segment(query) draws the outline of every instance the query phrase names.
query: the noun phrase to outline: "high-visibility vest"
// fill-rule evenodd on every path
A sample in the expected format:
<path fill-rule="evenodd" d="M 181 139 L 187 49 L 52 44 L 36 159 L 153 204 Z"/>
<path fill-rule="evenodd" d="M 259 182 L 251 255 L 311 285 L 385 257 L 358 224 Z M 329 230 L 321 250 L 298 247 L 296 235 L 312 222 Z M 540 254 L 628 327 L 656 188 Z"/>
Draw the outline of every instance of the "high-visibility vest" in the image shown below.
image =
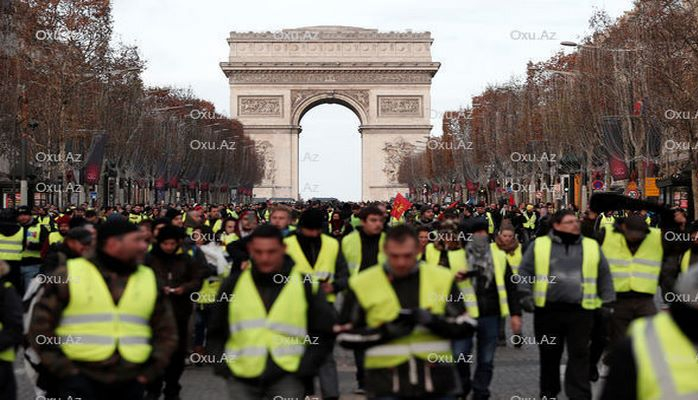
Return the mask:
<path fill-rule="evenodd" d="M 525 220 L 526 221 L 522 224 L 523 228 L 528 229 L 534 229 L 537 218 L 535 212 L 529 217 L 527 213 L 523 211 L 522 215 Z"/>
<path fill-rule="evenodd" d="M 361 220 L 359 217 L 352 214 L 350 218 L 350 225 L 354 228 L 356 228 L 362 224 Z"/>
<path fill-rule="evenodd" d="M 41 244 L 41 225 L 37 223 L 30 226 L 23 227 L 23 231 L 25 232 L 25 244 L 24 248 L 22 252 L 22 258 L 41 258 L 41 250 L 39 249 L 29 250 L 28 248 L 30 244 Z"/>
<path fill-rule="evenodd" d="M 240 275 L 232 293 L 232 301 L 228 304 L 230 333 L 226 346 L 226 360 L 229 368 L 236 377 L 249 378 L 259 377 L 263 373 L 267 363 L 267 357 L 270 356 L 276 365 L 286 372 L 293 373 L 297 371 L 306 347 L 308 305 L 306 299 L 304 287 L 304 276 L 294 267 L 271 308 L 267 311 L 253 280 L 250 269 L 244 270 Z"/>
<path fill-rule="evenodd" d="M 649 226 L 651 225 L 651 218 L 648 214 L 645 219 L 646 224 Z"/>
<path fill-rule="evenodd" d="M 216 301 L 216 297 L 220 288 L 222 281 L 229 275 L 230 267 L 228 267 L 224 273 L 219 275 L 212 276 L 205 279 L 201 287 L 198 292 L 196 303 L 202 305 L 211 304 Z"/>
<path fill-rule="evenodd" d="M 238 235 L 234 233 L 228 234 L 224 232 L 223 234 L 222 232 L 220 239 L 223 246 L 225 246 L 239 239 Z"/>
<path fill-rule="evenodd" d="M 22 259 L 22 256 L 24 229 L 19 229 L 14 235 L 10 236 L 5 236 L 0 233 L 0 260 L 11 261 L 18 261 Z"/>
<path fill-rule="evenodd" d="M 495 276 L 495 282 L 497 286 L 501 316 L 505 317 L 509 315 L 509 308 L 505 282 L 506 268 L 507 262 L 505 253 L 498 248 L 495 243 L 490 244 Z M 458 283 L 458 286 L 461 291 L 466 308 L 469 315 L 474 318 L 479 318 L 479 310 L 475 288 L 474 288 L 470 279 L 466 279 Z M 467 272 L 469 269 L 467 261 L 467 254 L 465 249 L 449 250 L 447 253 L 449 263 L 449 267 L 454 276 L 459 272 Z M 425 248 L 426 258 L 426 263 L 430 265 L 439 265 L 441 252 L 431 243 Z"/>
<path fill-rule="evenodd" d="M 489 234 L 493 234 L 495 231 L 495 226 L 493 218 L 491 213 L 490 212 L 486 212 L 486 216 L 488 223 L 488 232 Z"/>
<path fill-rule="evenodd" d="M 610 225 L 606 230 L 602 250 L 608 261 L 613 278 L 614 287 L 616 292 L 627 292 L 632 291 L 651 294 L 656 294 L 663 256 L 663 250 L 660 230 L 656 228 L 650 228 L 650 232 L 641 243 L 634 255 L 630 252 L 623 234 L 615 231 Z"/>
<path fill-rule="evenodd" d="M 64 239 L 63 240 L 63 235 L 58 231 L 54 232 L 51 232 L 48 237 L 49 246 L 55 243 L 62 243 Z"/>
<path fill-rule="evenodd" d="M 364 365 L 366 369 L 392 368 L 407 362 L 410 358 L 415 357 L 428 362 L 435 359 L 444 360 L 451 359 L 452 355 L 450 340 L 437 336 L 424 327 L 418 326 L 409 335 L 393 340 L 381 345 L 371 347 L 366 350 Z M 399 315 L 401 308 L 399 300 L 382 265 L 375 265 L 350 278 L 349 284 L 357 299 L 366 314 L 366 323 L 369 328 L 375 328 L 395 320 Z M 453 274 L 442 267 L 419 263 L 419 307 L 427 310 L 436 315 L 443 315 L 453 282 Z"/>
<path fill-rule="evenodd" d="M 7 349 L 0 351 L 0 361 L 10 362 L 14 362 L 16 355 L 16 351 L 14 346 L 7 347 Z M 4 283 L 5 290 L 9 290 L 13 286 L 9 281 Z M 3 325 L 0 321 L 0 331 L 4 330 L 3 329 Z"/>
<path fill-rule="evenodd" d="M 518 274 L 518 270 L 520 265 L 522 261 L 522 247 L 519 243 L 513 253 L 505 252 L 507 261 L 512 270 L 513 274 Z"/>
<path fill-rule="evenodd" d="M 600 228 L 603 229 L 605 225 L 606 226 L 613 226 L 613 225 L 615 222 L 615 218 L 614 216 L 606 217 L 605 213 L 601 215 Z"/>
<path fill-rule="evenodd" d="M 51 230 L 53 221 L 49 215 L 45 215 L 43 216 L 37 216 L 38 223 L 43 226 L 44 226 L 49 230 Z"/>
<path fill-rule="evenodd" d="M 129 213 L 128 219 L 130 223 L 138 224 L 144 219 L 143 215 L 139 214 Z"/>
<path fill-rule="evenodd" d="M 602 300 L 598 297 L 597 289 L 598 267 L 601 255 L 598 244 L 595 240 L 584 237 L 582 239 L 582 297 L 581 306 L 585 309 L 591 310 L 600 308 L 602 304 Z M 534 265 L 535 275 L 535 280 L 533 286 L 535 305 L 538 307 L 544 307 L 546 302 L 551 257 L 552 245 L 552 240 L 548 235 L 535 239 L 534 244 L 534 255 L 535 261 Z"/>
<path fill-rule="evenodd" d="M 215 223 L 213 224 L 212 231 L 213 233 L 217 233 L 222 227 L 222 219 L 217 219 Z M 204 223 L 205 226 L 211 226 L 210 222 L 211 221 L 207 219 Z"/>
<path fill-rule="evenodd" d="M 158 293 L 155 274 L 151 268 L 142 265 L 130 276 L 118 304 L 114 304 L 112 295 L 102 275 L 96 266 L 84 258 L 76 258 L 67 261 L 67 276 L 69 288 L 70 300 L 63 313 L 56 331 L 60 341 L 60 348 L 71 361 L 96 362 L 107 360 L 116 350 L 127 361 L 133 363 L 145 363 L 152 353 L 150 320 L 153 313 Z"/>
<path fill-rule="evenodd" d="M 323 281 L 334 282 L 335 269 L 337 258 L 339 254 L 339 242 L 335 239 L 325 234 L 321 234 L 321 245 L 320 250 L 314 265 L 311 266 L 304 253 L 298 241 L 297 235 L 293 234 L 284 239 L 286 246 L 286 252 L 294 261 L 296 267 L 300 273 L 309 275 L 314 277 L 316 281 Z M 335 301 L 336 295 L 333 293 L 327 295 L 327 299 L 330 303 Z"/>
<path fill-rule="evenodd" d="M 692 250 L 688 249 L 684 254 L 682 257 L 680 266 L 681 268 L 681 273 L 683 273 L 687 272 L 690 266 L 691 256 Z"/>
<path fill-rule="evenodd" d="M 361 265 L 362 257 L 362 246 L 360 233 L 356 230 L 342 238 L 341 249 L 347 263 L 349 271 L 352 275 L 358 273 Z M 381 232 L 379 240 L 377 260 L 379 264 L 383 264 L 386 259 L 383 248 L 385 240 L 385 233 Z"/>
<path fill-rule="evenodd" d="M 674 322 L 669 313 L 660 313 L 655 316 L 637 319 L 630 324 L 629 331 L 632 342 L 632 347 L 637 373 L 636 384 L 637 398 L 641 400 L 688 399 L 698 399 L 698 364 L 696 360 L 696 348 L 690 340 Z"/>

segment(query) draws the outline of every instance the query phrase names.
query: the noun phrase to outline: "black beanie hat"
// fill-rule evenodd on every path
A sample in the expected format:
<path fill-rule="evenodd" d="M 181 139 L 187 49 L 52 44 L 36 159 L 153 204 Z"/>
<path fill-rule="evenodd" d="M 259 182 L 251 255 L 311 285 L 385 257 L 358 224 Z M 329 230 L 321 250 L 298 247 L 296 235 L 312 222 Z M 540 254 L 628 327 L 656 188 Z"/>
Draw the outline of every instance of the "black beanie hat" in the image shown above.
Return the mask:
<path fill-rule="evenodd" d="M 171 220 L 180 215 L 183 213 L 181 211 L 173 208 L 169 208 L 166 212 L 165 217 Z"/>
<path fill-rule="evenodd" d="M 160 243 L 166 240 L 171 239 L 180 240 L 185 238 L 186 234 L 183 228 L 171 225 L 168 225 L 163 227 L 159 230 L 157 238 L 157 242 Z"/>
<path fill-rule="evenodd" d="M 107 238 L 115 236 L 119 236 L 138 231 L 140 227 L 124 219 L 115 219 L 113 220 L 109 220 L 99 225 L 97 231 L 97 235 L 99 242 L 103 243 Z"/>
<path fill-rule="evenodd" d="M 309 208 L 303 212 L 300 216 L 298 226 L 309 229 L 321 229 L 325 227 L 327 215 L 320 210 L 316 208 Z"/>

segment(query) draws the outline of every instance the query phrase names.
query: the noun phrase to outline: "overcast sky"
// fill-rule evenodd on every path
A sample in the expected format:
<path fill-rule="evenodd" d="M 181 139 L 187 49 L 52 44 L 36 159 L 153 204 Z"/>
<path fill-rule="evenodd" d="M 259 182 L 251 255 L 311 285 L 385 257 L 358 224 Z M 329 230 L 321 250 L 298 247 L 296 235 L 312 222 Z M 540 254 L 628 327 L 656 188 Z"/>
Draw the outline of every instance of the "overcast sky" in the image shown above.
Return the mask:
<path fill-rule="evenodd" d="M 115 40 L 137 45 L 148 65 L 143 77 L 147 85 L 165 85 L 192 89 L 195 95 L 213 102 L 219 112 L 229 116 L 229 86 L 218 64 L 228 56 L 227 38 L 230 31 L 268 31 L 318 25 L 344 25 L 378 29 L 382 31 L 431 31 L 433 39 L 432 58 L 442 64 L 432 83 L 432 134 L 440 134 L 441 113 L 470 104 L 469 99 L 483 90 L 487 85 L 508 81 L 512 75 L 523 76 L 527 60 L 544 60 L 560 49 L 560 40 L 580 40 L 589 31 L 588 20 L 595 8 L 604 9 L 614 18 L 631 8 L 632 0 L 356 0 L 349 1 L 287 0 L 209 0 L 198 2 L 187 0 L 113 0 Z M 300 154 L 301 166 L 300 192 L 303 197 L 337 197 L 344 200 L 360 200 L 360 138 L 357 132 L 358 120 L 349 110 L 337 105 L 322 105 L 308 112 L 302 121 Z"/>

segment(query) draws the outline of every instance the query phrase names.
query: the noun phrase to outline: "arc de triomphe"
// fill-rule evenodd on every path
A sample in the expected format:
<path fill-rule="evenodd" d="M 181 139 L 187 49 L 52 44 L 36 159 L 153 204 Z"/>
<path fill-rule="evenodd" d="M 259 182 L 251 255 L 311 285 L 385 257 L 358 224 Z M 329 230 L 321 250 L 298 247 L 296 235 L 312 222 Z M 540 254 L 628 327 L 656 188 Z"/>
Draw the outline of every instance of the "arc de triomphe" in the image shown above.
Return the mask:
<path fill-rule="evenodd" d="M 221 68 L 229 79 L 232 117 L 243 123 L 246 133 L 257 142 L 257 149 L 265 161 L 265 175 L 261 184 L 253 189 L 257 197 L 298 197 L 300 192 L 298 175 L 300 122 L 304 114 L 314 106 L 325 103 L 338 103 L 351 109 L 360 120 L 359 130 L 362 142 L 362 200 L 386 200 L 407 189 L 396 180 L 401 159 L 417 148 L 416 142 L 430 133 L 430 96 L 431 80 L 441 65 L 431 59 L 432 38 L 430 32 L 380 32 L 376 29 L 336 26 L 317 26 L 270 32 L 231 32 L 228 42 L 230 47 L 228 62 L 221 63 Z"/>

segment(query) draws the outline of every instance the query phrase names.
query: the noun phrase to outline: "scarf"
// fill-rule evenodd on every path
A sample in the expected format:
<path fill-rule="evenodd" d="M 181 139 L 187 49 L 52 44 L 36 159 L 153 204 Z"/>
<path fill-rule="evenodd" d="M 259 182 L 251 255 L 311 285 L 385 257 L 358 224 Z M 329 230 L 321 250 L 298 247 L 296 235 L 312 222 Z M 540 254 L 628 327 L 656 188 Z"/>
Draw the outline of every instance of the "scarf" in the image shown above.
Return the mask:
<path fill-rule="evenodd" d="M 477 279 L 483 279 L 483 287 L 489 287 L 492 283 L 494 279 L 494 267 L 490 253 L 490 248 L 489 237 L 487 236 L 474 235 L 472 240 L 466 250 L 468 255 L 468 264 L 471 269 L 479 272 Z"/>

